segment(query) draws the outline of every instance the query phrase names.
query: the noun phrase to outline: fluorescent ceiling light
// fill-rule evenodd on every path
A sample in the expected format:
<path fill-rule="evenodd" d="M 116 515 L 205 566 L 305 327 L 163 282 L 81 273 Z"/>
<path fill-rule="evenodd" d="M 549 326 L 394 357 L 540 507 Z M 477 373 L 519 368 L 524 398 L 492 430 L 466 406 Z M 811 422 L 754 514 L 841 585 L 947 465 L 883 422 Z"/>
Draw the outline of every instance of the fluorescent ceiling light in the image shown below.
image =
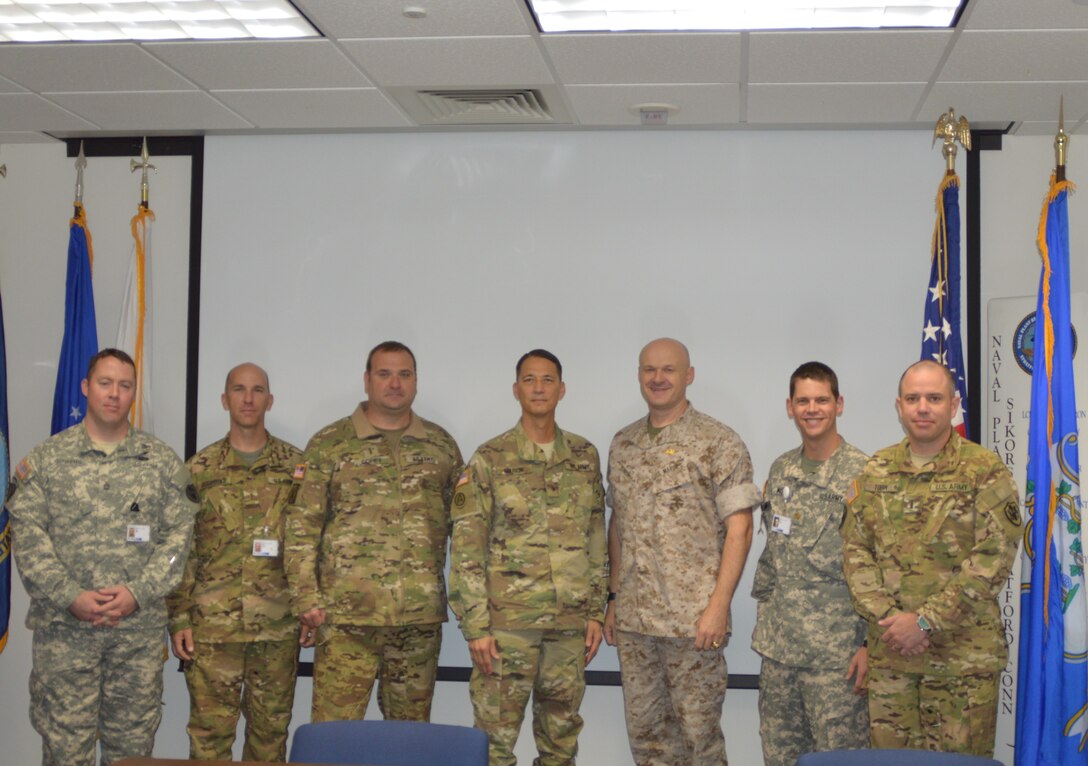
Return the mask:
<path fill-rule="evenodd" d="M 543 32 L 668 31 L 712 31 L 735 30 L 878 28 L 897 27 L 949 27 L 963 0 L 779 0 L 527 0 Z"/>
<path fill-rule="evenodd" d="M 282 38 L 316 37 L 321 35 L 287 0 L 39 0 L 35 1 L 0 0 L 0 42 L 44 42 L 130 40 Z"/>

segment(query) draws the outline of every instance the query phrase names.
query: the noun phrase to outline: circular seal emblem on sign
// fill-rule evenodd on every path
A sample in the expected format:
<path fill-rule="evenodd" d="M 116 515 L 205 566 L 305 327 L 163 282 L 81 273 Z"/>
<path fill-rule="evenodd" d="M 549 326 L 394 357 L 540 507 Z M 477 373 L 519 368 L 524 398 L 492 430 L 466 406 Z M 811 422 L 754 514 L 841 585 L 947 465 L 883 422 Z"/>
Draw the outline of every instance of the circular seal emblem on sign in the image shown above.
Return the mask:
<path fill-rule="evenodd" d="M 1019 367 L 1028 375 L 1032 375 L 1034 366 L 1036 325 L 1036 312 L 1031 312 L 1020 321 L 1014 332 L 1012 349 L 1014 357 Z M 1078 341 L 1075 327 L 1071 326 L 1070 330 L 1072 339 L 1073 353 L 1074 359 L 1077 351 Z"/>

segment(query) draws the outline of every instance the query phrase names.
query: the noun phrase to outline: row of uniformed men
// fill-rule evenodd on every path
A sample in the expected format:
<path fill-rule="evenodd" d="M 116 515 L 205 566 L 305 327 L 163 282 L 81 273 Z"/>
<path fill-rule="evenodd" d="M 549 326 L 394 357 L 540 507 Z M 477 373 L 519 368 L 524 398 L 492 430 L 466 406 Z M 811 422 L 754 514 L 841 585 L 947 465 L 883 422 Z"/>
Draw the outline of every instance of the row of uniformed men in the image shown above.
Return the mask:
<path fill-rule="evenodd" d="M 574 763 L 585 669 L 603 640 L 618 645 L 631 754 L 641 764 L 726 764 L 721 714 L 728 674 L 722 649 L 729 635 L 729 607 L 752 540 L 751 511 L 761 502 L 747 450 L 734 431 L 691 407 L 685 393 L 695 373 L 682 343 L 660 338 L 641 350 L 638 377 L 650 413 L 616 434 L 609 455 L 609 497 L 614 516 L 606 537 L 601 471 L 594 445 L 557 427 L 554 412 L 565 391 L 559 359 L 540 349 L 518 360 L 513 392 L 522 409 L 516 427 L 481 446 L 466 465 L 448 432 L 412 413 L 417 369 L 412 351 L 396 341 L 379 344 L 368 356 L 364 382 L 367 398 L 353 414 L 315 433 L 304 453 L 266 433 L 264 418 L 273 401 L 265 371 L 249 363 L 230 370 L 221 402 L 230 415 L 230 433 L 189 460 L 191 478 L 167 446 L 127 424 L 135 386 L 131 359 L 111 349 L 93 359 L 83 386 L 89 403 L 85 422 L 44 442 L 19 464 L 12 502 L 16 560 L 32 601 L 27 625 L 35 631 L 30 717 L 43 739 L 43 764 L 93 764 L 96 735 L 105 761 L 150 753 L 160 715 L 161 659 L 155 656 L 168 609 L 172 649 L 183 660 L 191 698 L 190 757 L 229 759 L 239 711 L 246 716 L 245 760 L 283 761 L 294 693 L 299 644 L 315 647 L 312 721 L 362 718 L 377 678 L 379 707 L 386 718 L 428 720 L 446 614 L 445 550 L 452 523 L 450 599 L 475 664 L 469 688 L 477 726 L 489 733 L 491 766 L 510 764 L 529 695 L 534 697 L 534 732 L 541 765 Z M 753 647 L 764 656 L 759 704 L 765 763 L 788 766 L 805 750 L 866 746 L 871 711 L 873 745 L 992 752 L 997 673 L 1004 662 L 994 596 L 1011 563 L 1019 520 L 1012 481 L 993 456 L 951 432 L 956 399 L 947 369 L 921 362 L 904 373 L 897 403 L 908 438 L 869 461 L 837 434 L 843 403 L 833 371 L 811 362 L 793 373 L 787 407 L 803 445 L 776 460 L 761 499 L 767 544 L 758 565 L 753 594 L 760 602 Z M 846 498 L 858 473 L 861 494 L 844 517 Z"/>

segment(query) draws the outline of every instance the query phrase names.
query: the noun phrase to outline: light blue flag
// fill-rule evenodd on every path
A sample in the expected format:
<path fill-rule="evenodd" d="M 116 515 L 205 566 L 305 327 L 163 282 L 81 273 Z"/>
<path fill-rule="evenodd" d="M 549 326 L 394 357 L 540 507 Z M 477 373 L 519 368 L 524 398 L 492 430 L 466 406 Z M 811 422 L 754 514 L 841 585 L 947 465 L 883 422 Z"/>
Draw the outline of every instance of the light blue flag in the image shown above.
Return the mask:
<path fill-rule="evenodd" d="M 86 413 L 86 398 L 81 391 L 81 383 L 85 376 L 89 360 L 99 351 L 91 273 L 92 252 L 82 204 L 76 203 L 76 216 L 71 220 L 67 267 L 64 334 L 57 374 L 52 416 L 51 433 L 55 434 L 81 421 Z"/>
<path fill-rule="evenodd" d="M 1078 442 L 1072 361 L 1074 352 L 1070 310 L 1070 261 L 1066 196 L 1073 186 L 1067 181 L 1052 182 L 1039 227 L 1042 272 L 1036 316 L 1026 494 L 1027 517 L 1022 579 L 1015 760 L 1016 766 L 1065 766 L 1088 764 L 1088 652 L 1083 553 L 1080 541 L 1080 511 Z"/>

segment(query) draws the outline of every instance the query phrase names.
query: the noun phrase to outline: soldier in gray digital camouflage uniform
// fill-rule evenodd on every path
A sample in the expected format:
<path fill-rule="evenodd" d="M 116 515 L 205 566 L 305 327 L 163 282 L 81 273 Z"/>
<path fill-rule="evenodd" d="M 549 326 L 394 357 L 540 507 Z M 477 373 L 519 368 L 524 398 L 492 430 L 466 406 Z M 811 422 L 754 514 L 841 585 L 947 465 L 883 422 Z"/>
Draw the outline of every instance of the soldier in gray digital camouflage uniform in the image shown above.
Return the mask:
<path fill-rule="evenodd" d="M 995 454 L 961 437 L 951 426 L 959 405 L 951 372 L 933 361 L 921 361 L 909 367 L 900 380 L 896 409 L 908 438 L 875 454 L 858 478 L 844 528 L 844 569 L 856 610 L 868 620 L 869 670 L 869 709 L 873 747 L 940 750 L 991 756 L 994 748 L 999 674 L 1008 659 L 997 599 L 1013 566 L 1021 531 L 1018 496 L 1012 475 Z"/>
<path fill-rule="evenodd" d="M 107 348 L 92 358 L 82 389 L 88 400 L 85 420 L 38 445 L 16 468 L 16 490 L 8 505 L 12 518 L 14 557 L 31 601 L 26 623 L 33 633 L 30 691 L 30 720 L 43 739 L 42 766 L 93 766 L 97 739 L 103 765 L 125 757 L 150 756 L 162 711 L 164 641 L 167 613 L 164 598 L 179 583 L 186 558 L 196 505 L 188 470 L 167 444 L 130 426 L 128 418 L 136 387 L 134 362 L 125 352 Z"/>
<path fill-rule="evenodd" d="M 270 435 L 265 428 L 265 414 L 274 404 L 266 372 L 258 366 L 246 362 L 229 371 L 221 401 L 231 420 L 227 436 L 198 452 L 187 462 L 201 503 L 195 526 L 192 548 L 181 585 L 168 600 L 173 652 L 183 661 L 190 698 L 190 759 L 230 761 L 239 713 L 245 716 L 245 741 L 242 757 L 245 761 L 284 762 L 296 682 L 299 640 L 309 644 L 313 629 L 301 627 L 292 614 L 283 564 L 283 512 L 293 487 L 292 475 L 302 455 L 297 448 Z"/>
<path fill-rule="evenodd" d="M 764 491 L 761 527 L 768 537 L 755 572 L 752 595 L 757 601 L 757 617 L 751 646 L 762 656 L 759 690 L 760 731 L 765 766 L 793 766 L 805 752 L 865 748 L 869 742 L 865 685 L 867 666 L 865 623 L 854 611 L 844 577 L 841 529 L 846 508 L 845 499 L 868 457 L 843 439 L 837 431 L 837 418 L 843 411 L 836 373 L 820 362 L 807 362 L 792 373 L 786 409 L 801 435 L 802 445 L 782 455 L 772 465 Z"/>
<path fill-rule="evenodd" d="M 628 733 L 633 756 L 637 766 L 724 766 L 727 762 L 721 718 L 728 677 L 723 649 L 730 632 L 730 605 L 752 541 L 752 509 L 761 499 L 746 446 L 733 430 L 693 408 L 685 395 L 695 376 L 685 345 L 665 337 L 647 344 L 640 354 L 638 376 L 649 414 L 616 433 L 609 454 L 609 500 L 613 513 L 609 528 L 610 585 L 616 595 L 606 616 L 605 635 L 610 644 L 618 644 Z"/>
<path fill-rule="evenodd" d="M 598 452 L 587 440 L 556 427 L 554 411 L 565 393 L 560 362 L 552 353 L 536 348 L 518 361 L 513 392 L 523 411 L 516 427 L 482 445 L 471 459 L 453 497 L 450 600 L 470 649 L 474 667 L 469 686 L 477 727 L 489 733 L 489 766 L 510 766 L 516 762 L 513 752 L 531 692 L 533 700 L 533 729 L 538 751 L 537 766 L 572 766 L 583 721 L 578 712 L 585 688 L 584 668 L 596 654 L 601 642 L 607 584 L 604 502 Z"/>
<path fill-rule="evenodd" d="M 375 678 L 379 679 L 378 704 L 385 719 L 429 720 L 443 624 L 447 617 L 444 569 L 450 524 L 449 503 L 463 463 L 456 443 L 444 429 L 415 415 L 411 409 L 417 390 L 415 356 L 400 342 L 387 341 L 374 348 L 368 357 L 364 382 L 368 399 L 350 416 L 321 429 L 311 438 L 295 476 L 295 499 L 287 509 L 285 562 L 294 610 L 307 627 L 318 630 L 314 659 L 312 721 L 363 719 Z"/>

